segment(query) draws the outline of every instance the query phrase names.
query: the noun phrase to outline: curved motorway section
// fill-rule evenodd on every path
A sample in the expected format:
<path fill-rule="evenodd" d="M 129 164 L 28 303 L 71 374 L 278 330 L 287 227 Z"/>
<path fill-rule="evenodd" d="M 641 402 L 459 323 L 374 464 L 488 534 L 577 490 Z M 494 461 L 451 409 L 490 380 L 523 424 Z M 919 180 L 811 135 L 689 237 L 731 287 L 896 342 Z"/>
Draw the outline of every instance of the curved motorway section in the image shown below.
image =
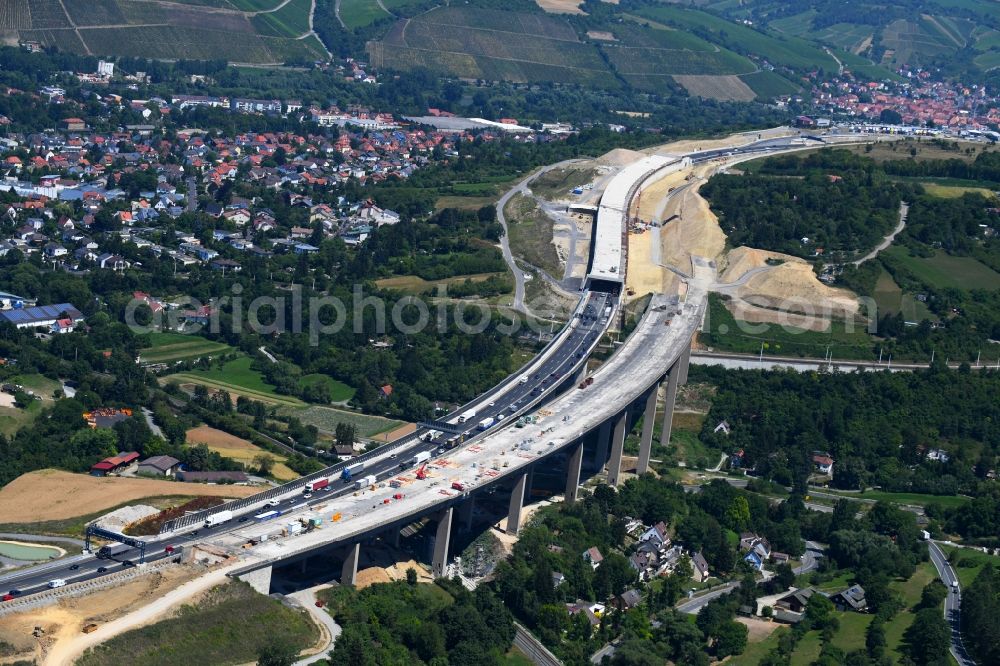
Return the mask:
<path fill-rule="evenodd" d="M 469 507 L 475 494 L 512 486 L 507 531 L 516 532 L 533 467 L 565 459 L 567 502 L 575 498 L 584 451 L 597 468 L 607 467 L 608 481 L 619 482 L 624 437 L 641 415 L 646 414 L 640 445 L 639 472 L 648 462 L 657 392 L 665 384 L 667 401 L 662 431 L 669 437 L 672 406 L 678 384 L 685 382 L 692 335 L 702 322 L 716 267 L 709 260 L 692 257 L 692 271 L 679 296 L 655 295 L 638 327 L 608 361 L 584 383 L 586 361 L 615 316 L 627 261 L 626 225 L 632 197 L 644 182 L 658 173 L 721 157 L 802 149 L 802 139 L 763 140 L 739 149 L 706 151 L 678 157 L 650 156 L 623 169 L 609 185 L 601 200 L 587 286 L 571 321 L 535 359 L 503 383 L 438 422 L 421 425 L 417 432 L 350 462 L 364 464 L 364 470 L 353 476 L 375 476 L 375 486 L 359 489 L 339 481 L 345 462 L 266 492 L 169 523 L 160 535 L 146 542 L 146 561 L 170 556 L 167 548 L 207 542 L 230 549 L 247 563 L 243 573 L 263 592 L 268 592 L 271 566 L 332 548 L 346 548 L 343 582 L 353 582 L 361 542 L 375 535 L 399 529 L 417 519 L 430 516 L 439 522 L 432 568 L 439 575 L 447 565 L 453 510 Z M 12 588 L 25 597 L 47 589 L 46 581 L 61 577 L 71 584 L 110 574 L 132 565 L 140 553 L 125 544 L 113 547 L 110 560 L 89 556 L 0 578 L 0 592 Z M 278 541 L 258 541 L 267 526 L 255 523 L 253 516 L 274 505 L 285 515 L 323 518 L 323 528 Z M 509 427 L 518 417 L 544 403 L 545 408 L 536 412 L 537 421 L 524 428 Z M 330 478 L 330 485 L 308 497 L 302 491 L 307 482 Z M 428 453 L 427 478 L 417 479 L 414 457 Z M 230 510 L 233 518 L 216 525 L 206 517 Z M 498 422 L 481 433 L 477 424 L 484 419 Z M 445 448 L 456 437 L 463 441 L 454 449 Z M 250 550 L 239 548 L 250 540 L 258 544 Z"/>

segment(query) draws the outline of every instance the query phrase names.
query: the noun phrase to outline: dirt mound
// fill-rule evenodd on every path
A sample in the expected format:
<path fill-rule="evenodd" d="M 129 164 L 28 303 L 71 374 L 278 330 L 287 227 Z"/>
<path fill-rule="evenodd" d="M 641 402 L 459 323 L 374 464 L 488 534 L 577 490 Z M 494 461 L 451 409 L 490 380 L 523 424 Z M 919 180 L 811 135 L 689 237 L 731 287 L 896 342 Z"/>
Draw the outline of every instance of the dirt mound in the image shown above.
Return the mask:
<path fill-rule="evenodd" d="M 855 316 L 859 310 L 859 304 L 855 295 L 848 290 L 829 287 L 819 281 L 809 264 L 802 262 L 781 264 L 773 269 L 753 276 L 739 290 L 739 296 L 744 300 L 753 304 L 786 311 L 837 317 Z"/>
<path fill-rule="evenodd" d="M 663 213 L 664 219 L 670 219 L 675 213 L 681 217 L 671 221 L 664 226 L 661 233 L 663 263 L 687 272 L 692 270 L 690 259 L 691 255 L 714 259 L 718 258 L 724 250 L 726 237 L 719 225 L 716 217 L 711 211 L 707 203 L 698 193 L 702 180 L 672 198 Z M 708 172 L 705 168 L 695 170 L 697 176 L 702 177 Z"/>
<path fill-rule="evenodd" d="M 51 469 L 37 471 L 22 475 L 0 490 L 0 513 L 8 523 L 18 523 L 60 520 L 88 515 L 125 503 L 149 497 L 166 496 L 192 496 L 209 495 L 233 498 L 243 497 L 258 492 L 256 488 L 244 486 L 223 486 L 137 478 L 97 477 Z"/>
<path fill-rule="evenodd" d="M 719 283 L 730 283 L 736 281 L 750 270 L 766 266 L 768 259 L 789 262 L 806 263 L 802 259 L 789 255 L 763 250 L 756 249 L 744 246 L 733 249 L 726 255 L 724 268 L 719 278 Z"/>
<path fill-rule="evenodd" d="M 644 158 L 647 156 L 640 152 L 627 149 L 620 148 L 609 151 L 595 160 L 596 164 L 611 166 L 622 167 Z"/>

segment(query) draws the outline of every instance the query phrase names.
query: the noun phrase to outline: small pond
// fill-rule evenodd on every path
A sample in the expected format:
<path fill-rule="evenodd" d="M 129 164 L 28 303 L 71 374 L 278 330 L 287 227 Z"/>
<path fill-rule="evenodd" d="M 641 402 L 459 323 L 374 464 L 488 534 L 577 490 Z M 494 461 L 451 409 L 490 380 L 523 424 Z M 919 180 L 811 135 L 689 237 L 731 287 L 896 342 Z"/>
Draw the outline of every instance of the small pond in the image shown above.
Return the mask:
<path fill-rule="evenodd" d="M 62 553 L 61 549 L 55 547 L 17 543 L 8 541 L 0 541 L 0 556 L 22 561 L 39 561 L 59 557 Z"/>

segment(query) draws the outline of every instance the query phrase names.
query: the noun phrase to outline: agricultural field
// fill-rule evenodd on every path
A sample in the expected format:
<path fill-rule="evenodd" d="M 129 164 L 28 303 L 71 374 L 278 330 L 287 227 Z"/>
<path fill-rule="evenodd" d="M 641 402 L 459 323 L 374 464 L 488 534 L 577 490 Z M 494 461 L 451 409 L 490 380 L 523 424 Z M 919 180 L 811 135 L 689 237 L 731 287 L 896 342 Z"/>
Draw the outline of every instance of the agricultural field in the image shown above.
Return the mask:
<path fill-rule="evenodd" d="M 223 343 L 210 341 L 195 335 L 156 332 L 149 335 L 151 346 L 140 351 L 139 359 L 140 363 L 170 363 L 178 361 L 197 359 L 206 356 L 219 356 L 234 351 L 232 347 Z"/>
<path fill-rule="evenodd" d="M 299 385 L 303 387 L 318 384 L 325 384 L 330 394 L 332 402 L 346 402 L 352 399 L 356 390 L 348 385 L 323 374 L 311 374 L 300 377 Z"/>
<path fill-rule="evenodd" d="M 956 45 L 953 41 L 938 30 L 932 21 L 924 19 L 917 21 L 911 21 L 900 19 L 885 27 L 882 34 L 882 43 L 886 49 L 892 51 L 892 59 L 886 59 L 883 64 L 894 63 L 919 63 L 923 60 L 944 54 L 955 49 Z"/>
<path fill-rule="evenodd" d="M 253 24 L 261 35 L 281 37 L 297 37 L 309 31 L 309 20 L 312 7 L 312 0 L 291 0 L 276 11 L 258 14 L 252 20 Z"/>
<path fill-rule="evenodd" d="M 389 18 L 389 15 L 381 8 L 376 0 L 341 0 L 340 5 L 340 18 L 348 29 L 355 29 L 361 27 L 367 26 L 378 20 Z"/>
<path fill-rule="evenodd" d="M 17 30 L 30 28 L 31 24 L 31 16 L 28 4 L 28 0 L 2 0 L 0 3 L 0 30 Z"/>
<path fill-rule="evenodd" d="M 831 56 L 815 45 L 799 38 L 772 36 L 745 26 L 739 25 L 714 15 L 673 5 L 662 6 L 643 8 L 638 13 L 642 16 L 681 29 L 706 31 L 716 37 L 713 41 L 725 47 L 763 57 L 773 64 L 798 69 L 808 69 L 818 66 L 835 71 L 838 65 Z"/>
<path fill-rule="evenodd" d="M 225 390 L 234 396 L 242 396 L 270 404 L 294 407 L 301 407 L 306 404 L 295 397 L 276 394 L 272 385 L 266 383 L 260 373 L 250 368 L 252 360 L 250 357 L 242 357 L 225 363 L 222 368 L 214 367 L 208 370 L 196 370 L 168 375 L 160 379 L 161 383 L 198 384 L 205 386 L 211 390 Z"/>
<path fill-rule="evenodd" d="M 775 72 L 763 70 L 758 72 L 743 75 L 739 77 L 743 82 L 749 86 L 760 100 L 770 100 L 781 95 L 793 94 L 800 91 L 800 87 Z"/>
<path fill-rule="evenodd" d="M 595 46 L 579 41 L 575 32 L 564 20 L 540 14 L 527 14 L 481 9 L 451 7 L 436 9 L 409 20 L 398 21 L 381 42 L 369 44 L 369 54 L 374 65 L 406 70 L 416 67 L 426 67 L 460 77 L 520 82 L 551 81 L 605 87 L 617 85 Z"/>
<path fill-rule="evenodd" d="M 203 425 L 186 431 L 186 442 L 190 445 L 205 444 L 212 451 L 243 464 L 248 470 L 252 467 L 254 458 L 259 455 L 266 455 L 271 457 L 275 462 L 271 475 L 278 481 L 290 481 L 300 476 L 284 464 L 287 458 L 263 449 L 246 440 L 209 426 Z"/>
<path fill-rule="evenodd" d="M 904 293 L 888 272 L 883 268 L 876 283 L 873 295 L 878 309 L 878 316 L 880 317 L 887 313 L 895 314 L 901 312 L 905 321 L 918 322 L 927 319 L 935 322 L 936 317 L 923 302 L 917 300 L 912 294 Z"/>
<path fill-rule="evenodd" d="M 167 496 L 190 497 L 206 495 L 237 498 L 252 494 L 258 490 L 249 486 L 196 484 L 154 479 L 115 477 L 97 477 L 58 470 L 47 469 L 24 474 L 0 489 L 0 513 L 5 524 L 64 520 L 103 511 L 134 501 Z"/>
<path fill-rule="evenodd" d="M 282 408 L 282 414 L 296 416 L 303 424 L 316 426 L 321 432 L 331 434 L 335 432 L 337 423 L 347 423 L 355 426 L 358 436 L 365 438 L 371 438 L 377 435 L 394 430 L 402 426 L 405 422 L 376 416 L 371 416 L 349 411 L 314 405 L 303 409 Z"/>
<path fill-rule="evenodd" d="M 280 63 L 292 58 L 321 57 L 326 52 L 317 40 L 294 40 L 308 31 L 312 0 L 292 0 L 273 13 L 260 13 L 255 16 L 252 12 L 273 10 L 279 3 L 275 0 L 215 0 L 174 4 L 118 0 L 0 0 L 0 29 L 17 31 L 18 37 L 77 53 L 159 58 L 211 59 L 224 58 L 234 62 L 259 63 Z"/>
<path fill-rule="evenodd" d="M 952 256 L 942 252 L 936 252 L 931 258 L 913 257 L 905 247 L 893 246 L 886 250 L 887 255 L 898 261 L 908 270 L 932 287 L 939 289 L 953 288 L 958 289 L 1000 289 L 1000 274 L 973 258 Z"/>
<path fill-rule="evenodd" d="M 675 75 L 674 79 L 686 89 L 689 94 L 693 96 L 724 101 L 751 101 L 757 97 L 757 93 L 746 84 L 740 77 L 733 75 Z"/>

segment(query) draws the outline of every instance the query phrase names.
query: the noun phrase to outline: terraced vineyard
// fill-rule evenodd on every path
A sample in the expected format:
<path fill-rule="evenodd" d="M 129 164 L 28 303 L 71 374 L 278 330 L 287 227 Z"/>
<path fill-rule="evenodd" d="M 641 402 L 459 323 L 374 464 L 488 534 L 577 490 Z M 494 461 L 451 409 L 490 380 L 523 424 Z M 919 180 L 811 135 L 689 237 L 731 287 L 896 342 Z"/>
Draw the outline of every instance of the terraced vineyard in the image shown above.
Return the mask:
<path fill-rule="evenodd" d="M 427 67 L 465 78 L 519 81 L 552 81 L 604 87 L 617 85 L 595 45 L 579 41 L 574 30 L 563 20 L 537 14 L 451 7 L 433 10 L 416 18 L 398 22 L 383 40 L 369 46 L 373 64 L 403 70 L 419 67 Z"/>
<path fill-rule="evenodd" d="M 261 63 L 280 63 L 291 59 L 324 57 L 326 49 L 314 38 L 296 39 L 308 33 L 312 0 L 292 0 L 279 8 L 280 0 L 187 0 L 182 3 L 137 2 L 127 0 L 0 0 L 0 30 L 13 31 L 19 40 L 32 40 L 70 52 L 172 59 L 227 59 L 234 62 Z"/>

